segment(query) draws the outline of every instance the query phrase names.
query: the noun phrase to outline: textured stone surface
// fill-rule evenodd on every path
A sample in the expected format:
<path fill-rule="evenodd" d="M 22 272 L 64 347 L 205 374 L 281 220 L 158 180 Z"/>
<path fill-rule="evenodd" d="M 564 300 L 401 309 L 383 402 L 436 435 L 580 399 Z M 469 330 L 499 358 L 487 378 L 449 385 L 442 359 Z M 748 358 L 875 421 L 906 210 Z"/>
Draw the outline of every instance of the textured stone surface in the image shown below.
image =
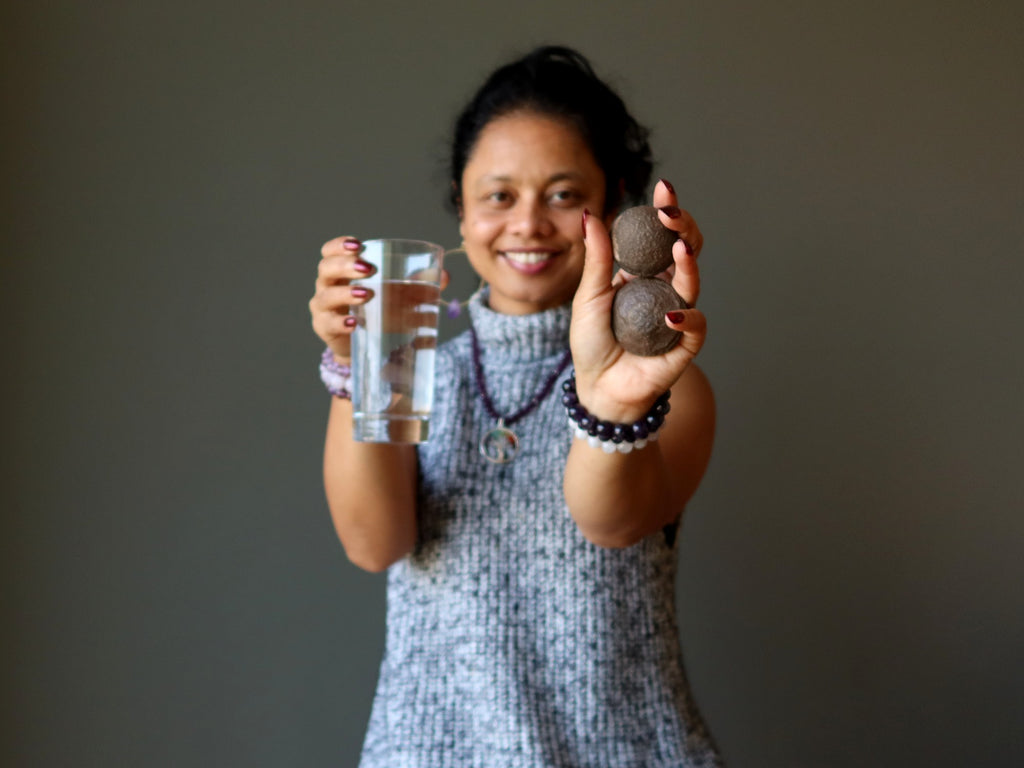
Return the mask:
<path fill-rule="evenodd" d="M 612 332 L 622 347 L 633 354 L 648 356 L 663 354 L 677 344 L 682 334 L 666 326 L 664 316 L 666 312 L 686 308 L 685 302 L 674 290 L 669 283 L 657 278 L 635 278 L 619 288 L 613 301 L 612 318 Z"/>
<path fill-rule="evenodd" d="M 624 210 L 613 222 L 611 234 L 614 255 L 619 267 L 636 276 L 653 277 L 668 268 L 673 262 L 672 247 L 678 238 L 677 233 L 665 227 L 658 218 L 658 209 L 652 206 L 638 206 Z"/>

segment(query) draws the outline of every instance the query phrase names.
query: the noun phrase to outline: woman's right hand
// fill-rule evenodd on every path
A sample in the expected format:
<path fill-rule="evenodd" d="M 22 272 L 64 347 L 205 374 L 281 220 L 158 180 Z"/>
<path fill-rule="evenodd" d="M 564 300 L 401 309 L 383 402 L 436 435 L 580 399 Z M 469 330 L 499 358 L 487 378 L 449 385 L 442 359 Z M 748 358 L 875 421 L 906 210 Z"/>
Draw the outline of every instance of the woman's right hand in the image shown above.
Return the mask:
<path fill-rule="evenodd" d="M 350 357 L 350 337 L 358 321 L 350 312 L 351 306 L 366 303 L 373 295 L 373 290 L 360 286 L 352 286 L 349 281 L 367 277 L 375 271 L 374 267 L 360 258 L 363 247 L 358 239 L 346 236 L 333 239 L 322 246 L 315 293 L 309 303 L 314 331 L 332 351 L 336 359 L 343 361 Z"/>
<path fill-rule="evenodd" d="M 413 550 L 417 536 L 416 513 L 417 453 L 412 445 L 386 445 L 354 442 L 351 400 L 332 396 L 324 452 L 323 468 L 325 492 L 337 534 L 350 560 L 359 567 L 372 572 L 380 572 Z M 352 314 L 353 307 L 364 304 L 374 297 L 373 291 L 350 282 L 375 274 L 375 267 L 361 258 L 363 244 L 355 237 L 338 237 L 322 246 L 315 293 L 309 303 L 314 331 L 343 365 L 349 363 L 351 334 L 360 321 Z"/>

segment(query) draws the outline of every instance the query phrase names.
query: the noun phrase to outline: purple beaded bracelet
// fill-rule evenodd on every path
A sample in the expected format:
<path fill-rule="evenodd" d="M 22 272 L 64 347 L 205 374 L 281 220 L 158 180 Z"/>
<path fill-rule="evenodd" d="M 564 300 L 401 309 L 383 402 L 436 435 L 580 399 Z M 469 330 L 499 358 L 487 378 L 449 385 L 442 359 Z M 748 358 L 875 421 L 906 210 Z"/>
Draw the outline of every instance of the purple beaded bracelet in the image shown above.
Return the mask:
<path fill-rule="evenodd" d="M 561 399 L 567 410 L 570 426 L 574 431 L 575 437 L 587 440 L 590 446 L 596 448 L 600 447 L 605 453 L 626 453 L 644 448 L 651 441 L 658 440 L 658 432 L 664 423 L 665 415 L 670 411 L 669 390 L 662 394 L 644 417 L 632 424 L 613 423 L 596 418 L 579 402 L 574 374 L 562 384 L 563 394 Z"/>
<path fill-rule="evenodd" d="M 327 347 L 322 354 L 319 368 L 321 379 L 330 394 L 343 399 L 351 399 L 351 365 L 338 364 L 331 349 Z"/>

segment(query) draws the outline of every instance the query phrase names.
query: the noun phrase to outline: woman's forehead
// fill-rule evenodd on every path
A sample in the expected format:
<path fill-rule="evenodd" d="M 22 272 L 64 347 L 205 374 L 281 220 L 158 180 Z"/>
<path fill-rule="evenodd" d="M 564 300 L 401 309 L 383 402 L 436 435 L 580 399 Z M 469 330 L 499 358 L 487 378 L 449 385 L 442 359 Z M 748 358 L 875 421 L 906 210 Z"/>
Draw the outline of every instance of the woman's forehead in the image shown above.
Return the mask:
<path fill-rule="evenodd" d="M 585 179 L 600 169 L 593 154 L 577 129 L 562 120 L 532 113 L 516 113 L 493 120 L 484 127 L 469 157 L 465 170 L 466 174 L 480 178 L 486 177 L 495 181 L 514 181 L 526 174 L 542 173 L 546 179 Z"/>

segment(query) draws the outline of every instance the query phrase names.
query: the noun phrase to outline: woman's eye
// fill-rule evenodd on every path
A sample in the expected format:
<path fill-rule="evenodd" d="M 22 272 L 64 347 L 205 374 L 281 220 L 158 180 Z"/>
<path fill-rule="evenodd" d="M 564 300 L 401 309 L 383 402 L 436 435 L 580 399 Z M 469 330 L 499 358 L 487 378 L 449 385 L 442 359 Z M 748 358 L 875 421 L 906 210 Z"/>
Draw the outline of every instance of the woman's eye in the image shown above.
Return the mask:
<path fill-rule="evenodd" d="M 574 190 L 567 190 L 556 190 L 551 196 L 553 201 L 560 204 L 574 204 L 578 202 L 581 196 Z"/>
<path fill-rule="evenodd" d="M 502 191 L 496 191 L 491 193 L 487 196 L 487 200 L 494 203 L 505 204 L 511 200 L 511 196 L 508 192 Z"/>

